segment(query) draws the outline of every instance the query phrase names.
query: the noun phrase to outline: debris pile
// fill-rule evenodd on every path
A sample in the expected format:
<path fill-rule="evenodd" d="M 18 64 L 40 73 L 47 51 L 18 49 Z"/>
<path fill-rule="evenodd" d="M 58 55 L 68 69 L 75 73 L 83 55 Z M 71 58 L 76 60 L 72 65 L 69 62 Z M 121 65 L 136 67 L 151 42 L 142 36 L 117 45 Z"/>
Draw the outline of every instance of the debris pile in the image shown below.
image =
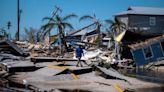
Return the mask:
<path fill-rule="evenodd" d="M 37 43 L 38 44 L 33 44 L 26 42 L 22 42 L 18 41 L 14 44 L 8 40 L 0 41 L 0 51 L 1 49 L 0 58 L 0 71 L 1 69 L 0 76 L 6 78 L 10 81 L 13 81 L 20 84 L 25 85 L 31 90 L 49 91 L 56 90 L 64 89 L 73 90 L 71 89 L 87 90 L 93 92 L 98 90 L 102 91 L 109 90 L 113 90 L 113 92 L 117 92 L 119 90 L 123 92 L 128 88 L 131 87 L 131 82 L 129 78 L 118 72 L 117 69 L 123 68 L 127 69 L 128 68 L 133 68 L 133 60 L 131 59 L 120 58 L 118 54 L 119 50 L 118 51 L 119 46 L 109 46 L 103 47 L 105 46 L 99 46 L 99 47 L 94 44 L 83 42 L 78 42 L 75 44 L 69 46 L 69 51 L 65 51 L 61 49 L 62 46 L 45 45 Z M 83 67 L 76 66 L 77 62 L 77 58 L 75 54 L 75 49 L 77 45 L 82 45 L 84 54 L 81 58 L 81 62 Z M 105 89 L 101 89 L 100 86 L 104 88 Z M 115 44 L 119 45 L 119 43 Z"/>

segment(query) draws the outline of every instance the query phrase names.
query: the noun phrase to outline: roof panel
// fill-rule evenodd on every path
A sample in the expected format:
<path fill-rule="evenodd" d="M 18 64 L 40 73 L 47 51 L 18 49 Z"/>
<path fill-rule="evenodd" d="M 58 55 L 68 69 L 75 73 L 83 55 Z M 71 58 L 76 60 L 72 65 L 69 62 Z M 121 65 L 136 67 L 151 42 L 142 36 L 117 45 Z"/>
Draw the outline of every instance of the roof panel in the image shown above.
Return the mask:
<path fill-rule="evenodd" d="M 134 14 L 148 15 L 164 15 L 164 8 L 150 7 L 129 7 L 127 11 L 125 11 L 115 14 L 115 16 L 123 15 Z"/>
<path fill-rule="evenodd" d="M 136 50 L 134 49 L 142 48 L 148 45 L 152 44 L 156 42 L 163 41 L 164 39 L 164 35 L 156 37 L 146 40 L 146 41 L 134 44 L 128 45 L 130 48 Z"/>

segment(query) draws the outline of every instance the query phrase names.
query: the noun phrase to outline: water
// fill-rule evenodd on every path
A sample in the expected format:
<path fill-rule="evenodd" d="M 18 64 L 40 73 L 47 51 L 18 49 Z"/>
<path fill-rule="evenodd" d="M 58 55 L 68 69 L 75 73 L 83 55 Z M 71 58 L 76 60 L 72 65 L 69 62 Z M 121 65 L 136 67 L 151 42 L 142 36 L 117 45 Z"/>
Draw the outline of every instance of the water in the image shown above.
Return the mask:
<path fill-rule="evenodd" d="M 131 69 L 120 69 L 119 71 L 125 75 L 132 77 L 138 78 L 138 79 L 151 82 L 156 83 L 162 86 L 160 87 L 151 87 L 145 88 L 137 89 L 137 92 L 164 92 L 164 71 L 149 70 L 143 69 L 137 69 L 139 70 Z"/>
<path fill-rule="evenodd" d="M 164 86 L 160 87 L 153 87 L 147 88 L 137 89 L 137 92 L 164 92 Z"/>
<path fill-rule="evenodd" d="M 139 69 L 137 71 L 134 69 L 128 69 L 126 70 L 122 70 L 124 71 L 123 74 L 127 75 L 131 75 L 136 77 L 137 78 L 144 80 L 150 81 L 158 83 L 163 83 L 164 85 L 164 78 L 163 80 L 164 76 L 164 72 L 162 71 L 155 71 L 151 70 Z"/>

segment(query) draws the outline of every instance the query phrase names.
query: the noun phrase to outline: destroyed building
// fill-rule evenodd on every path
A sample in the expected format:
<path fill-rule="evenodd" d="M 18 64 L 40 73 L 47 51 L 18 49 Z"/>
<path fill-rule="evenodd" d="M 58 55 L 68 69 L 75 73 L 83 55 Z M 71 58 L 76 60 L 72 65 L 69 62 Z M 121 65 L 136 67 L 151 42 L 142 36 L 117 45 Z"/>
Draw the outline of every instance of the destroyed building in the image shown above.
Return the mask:
<path fill-rule="evenodd" d="M 139 43 L 130 45 L 128 46 L 131 48 L 131 52 L 133 56 L 134 61 L 135 61 L 137 66 L 147 64 L 151 62 L 160 61 L 158 60 L 163 60 L 164 58 L 164 35 L 162 36 L 161 36 L 149 39 L 144 42 Z"/>
<path fill-rule="evenodd" d="M 27 56 L 30 54 L 25 52 L 16 45 L 10 41 L 8 40 L 1 40 L 0 43 L 0 51 L 1 53 L 5 53 L 12 54 L 18 56 Z"/>
<path fill-rule="evenodd" d="M 163 52 L 163 51 L 158 48 L 161 48 L 160 43 L 161 45 L 160 40 L 155 46 L 151 43 L 147 43 L 148 40 L 162 37 L 163 39 L 164 27 L 163 28 L 164 21 L 162 21 L 164 18 L 164 8 L 146 7 L 130 7 L 126 10 L 128 11 L 125 11 L 115 14 L 115 17 L 119 19 L 124 23 L 126 24 L 126 30 L 125 30 L 116 37 L 121 43 L 122 51 L 121 49 L 122 58 L 134 59 L 132 60 L 136 61 L 137 65 L 141 65 L 146 64 L 149 62 L 157 61 L 158 59 L 156 58 L 162 57 L 160 53 Z M 159 51 L 157 51 L 158 53 L 154 52 L 152 53 L 156 53 L 157 56 L 154 56 L 153 59 L 146 59 L 144 52 L 142 49 L 146 48 L 146 46 L 152 46 L 152 49 L 159 49 Z M 142 54 L 138 57 L 134 56 L 134 54 L 137 54 L 138 56 L 138 53 Z M 144 43 L 144 45 L 140 47 L 140 43 Z M 147 48 L 148 51 L 150 51 L 150 48 Z M 135 58 L 137 58 L 140 60 L 135 60 Z M 154 44 L 157 42 L 155 41 L 153 44 Z M 136 52 L 140 50 L 141 52 Z M 136 47 L 137 44 L 138 47 Z M 142 59 L 142 60 L 140 59 L 141 57 Z M 135 47 L 134 45 L 135 44 Z M 133 47 L 135 48 L 132 48 Z"/>

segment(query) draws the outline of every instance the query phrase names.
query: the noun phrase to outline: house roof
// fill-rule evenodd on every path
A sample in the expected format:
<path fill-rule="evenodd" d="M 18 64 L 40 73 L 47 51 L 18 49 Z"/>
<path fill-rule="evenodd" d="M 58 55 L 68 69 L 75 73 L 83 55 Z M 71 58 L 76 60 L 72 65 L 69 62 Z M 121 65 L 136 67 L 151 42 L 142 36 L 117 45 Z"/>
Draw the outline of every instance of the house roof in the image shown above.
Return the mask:
<path fill-rule="evenodd" d="M 150 7 L 130 7 L 126 10 L 128 11 L 125 11 L 115 14 L 115 16 L 126 15 L 130 14 L 143 15 L 164 15 L 164 8 Z"/>
<path fill-rule="evenodd" d="M 69 35 L 73 35 L 86 29 L 96 24 L 97 23 L 93 23 L 89 25 L 82 28 L 78 30 L 68 32 L 67 34 Z"/>
<path fill-rule="evenodd" d="M 146 41 L 134 44 L 130 45 L 127 46 L 134 50 L 137 49 L 142 48 L 148 45 L 152 44 L 156 42 L 158 42 L 162 40 L 164 40 L 164 35 L 160 36 L 146 40 Z"/>
<path fill-rule="evenodd" d="M 72 36 L 81 35 L 85 35 L 87 32 L 87 30 L 83 29 L 85 30 L 82 30 L 76 33 L 72 34 Z"/>
<path fill-rule="evenodd" d="M 81 30 L 72 34 L 71 35 L 71 36 L 84 35 L 88 33 L 91 33 L 95 31 L 95 29 L 83 29 L 85 30 Z"/>

